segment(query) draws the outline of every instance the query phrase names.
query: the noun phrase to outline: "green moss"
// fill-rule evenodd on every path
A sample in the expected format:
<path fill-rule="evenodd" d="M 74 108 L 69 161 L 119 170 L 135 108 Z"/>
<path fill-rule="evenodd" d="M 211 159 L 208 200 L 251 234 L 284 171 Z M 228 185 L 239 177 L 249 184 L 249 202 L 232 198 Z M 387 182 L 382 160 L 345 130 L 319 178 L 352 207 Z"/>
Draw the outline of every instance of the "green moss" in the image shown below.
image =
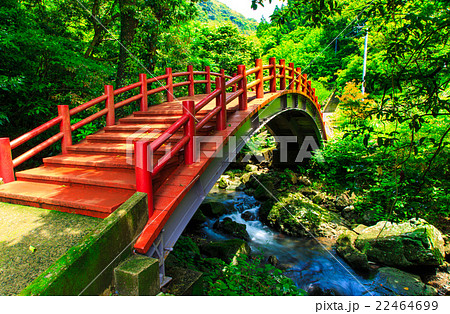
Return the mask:
<path fill-rule="evenodd" d="M 0 295 L 13 295 L 17 294 L 35 279 L 78 242 L 103 220 L 96 218 L 25 206 L 10 204 L 0 203 Z"/>
<path fill-rule="evenodd" d="M 106 289 L 111 284 L 113 275 L 112 270 L 123 260 L 131 254 L 134 241 L 148 219 L 148 213 L 145 193 L 136 193 L 111 215 L 100 223 L 97 228 L 85 237 L 81 243 L 73 247 L 19 294 L 24 295 L 75 295 L 80 294 L 97 295 Z"/>

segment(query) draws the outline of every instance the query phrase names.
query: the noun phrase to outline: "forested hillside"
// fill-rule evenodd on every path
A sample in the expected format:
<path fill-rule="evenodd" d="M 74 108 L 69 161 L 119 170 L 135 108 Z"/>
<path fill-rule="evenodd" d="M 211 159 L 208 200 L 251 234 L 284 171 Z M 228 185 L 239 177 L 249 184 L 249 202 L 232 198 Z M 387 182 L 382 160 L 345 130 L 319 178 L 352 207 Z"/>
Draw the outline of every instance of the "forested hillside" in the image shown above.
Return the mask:
<path fill-rule="evenodd" d="M 225 23 L 231 23 L 237 26 L 240 30 L 242 32 L 246 34 L 250 34 L 256 31 L 256 29 L 259 23 L 253 19 L 247 19 L 241 14 L 232 10 L 222 3 L 218 1 L 214 0 L 200 1 L 198 5 L 200 8 L 199 13 L 197 19 L 202 22 L 211 22 L 217 25 L 222 25 Z"/>

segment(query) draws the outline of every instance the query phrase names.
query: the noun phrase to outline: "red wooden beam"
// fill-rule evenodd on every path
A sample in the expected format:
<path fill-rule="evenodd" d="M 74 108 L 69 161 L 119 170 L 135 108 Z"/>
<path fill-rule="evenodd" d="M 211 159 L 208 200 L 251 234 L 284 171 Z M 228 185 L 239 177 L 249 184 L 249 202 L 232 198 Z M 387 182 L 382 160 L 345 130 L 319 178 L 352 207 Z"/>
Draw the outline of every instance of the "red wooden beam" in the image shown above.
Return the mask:
<path fill-rule="evenodd" d="M 153 214 L 154 205 L 153 196 L 153 191 L 151 170 L 152 164 L 148 162 L 153 160 L 153 156 L 149 156 L 149 141 L 145 140 L 146 141 L 138 141 L 134 142 L 135 163 L 136 183 L 136 190 L 139 192 L 147 193 L 148 199 L 148 212 L 150 218 Z"/>
<path fill-rule="evenodd" d="M 193 67 L 192 65 L 188 65 L 187 70 L 189 74 L 188 75 L 189 86 L 188 91 L 188 95 L 190 96 L 194 96 L 195 93 L 194 88 L 194 80 Z"/>
<path fill-rule="evenodd" d="M 114 89 L 112 85 L 105 85 L 105 94 L 107 97 L 105 101 L 105 106 L 108 110 L 108 113 L 106 119 L 106 124 L 107 126 L 111 126 L 115 124 L 115 115 L 114 96 Z"/>
<path fill-rule="evenodd" d="M 268 74 L 272 77 L 270 80 L 270 92 L 276 92 L 277 88 L 276 87 L 276 80 L 277 82 L 276 73 L 276 58 L 272 57 L 270 58 L 269 59 L 269 63 L 271 67 L 269 71 L 270 74 Z"/>
<path fill-rule="evenodd" d="M 139 79 L 141 83 L 140 89 L 140 93 L 142 96 L 141 100 L 140 101 L 140 110 L 143 111 L 147 111 L 148 109 L 148 96 L 147 91 L 148 87 L 147 82 L 147 75 L 145 74 L 139 74 Z"/>
<path fill-rule="evenodd" d="M 206 71 L 205 78 L 206 82 L 207 80 L 205 87 L 205 92 L 206 94 L 210 94 L 211 92 L 211 73 L 210 68 L 209 66 L 205 66 L 205 73 Z"/>
<path fill-rule="evenodd" d="M 167 101 L 169 102 L 173 101 L 173 82 L 172 69 L 170 68 L 166 68 L 166 73 L 167 77 L 166 81 L 167 89 Z"/>
<path fill-rule="evenodd" d="M 72 145 L 71 123 L 70 120 L 69 106 L 67 105 L 58 105 L 58 115 L 61 116 L 60 131 L 63 135 L 62 141 L 61 142 L 62 154 L 67 154 L 67 147 Z"/>
<path fill-rule="evenodd" d="M 263 68 L 263 64 L 262 59 L 256 59 L 256 66 L 257 68 L 258 66 L 259 70 L 256 74 L 256 79 L 260 81 L 259 82 L 256 86 L 256 97 L 259 98 L 263 98 L 264 96 L 264 80 L 263 82 L 264 77 Z"/>
<path fill-rule="evenodd" d="M 285 60 L 280 58 L 279 63 L 281 67 L 280 72 L 281 77 L 280 78 L 280 90 L 282 90 L 282 91 L 286 89 L 286 69 Z"/>
<path fill-rule="evenodd" d="M 290 90 L 294 89 L 295 72 L 295 67 L 294 63 L 289 63 L 289 69 L 290 67 L 289 76 L 290 76 L 288 85 L 289 83 L 288 89 Z"/>
<path fill-rule="evenodd" d="M 11 147 L 9 138 L 0 138 L 0 178 L 2 178 L 4 183 L 8 183 L 14 181 L 15 181 L 13 164 L 11 151 Z"/>
<path fill-rule="evenodd" d="M 217 77 L 216 80 L 216 89 L 220 90 L 222 92 L 217 96 L 216 101 L 216 107 L 217 107 L 221 108 L 216 120 L 216 129 L 219 131 L 226 129 L 226 98 L 226 94 L 225 77 L 223 76 L 221 77 Z"/>
<path fill-rule="evenodd" d="M 238 85 L 238 89 L 243 91 L 241 95 L 239 97 L 239 110 L 247 110 L 247 81 L 246 74 L 245 65 L 238 65 L 238 75 L 242 75 L 242 79 L 239 81 Z"/>
<path fill-rule="evenodd" d="M 184 152 L 185 156 L 185 165 L 189 165 L 194 163 L 194 148 L 195 126 L 195 105 L 194 101 L 189 100 L 189 101 L 182 101 L 183 111 L 184 115 L 188 117 L 188 121 L 184 127 L 184 136 L 190 138 L 186 145 Z"/>

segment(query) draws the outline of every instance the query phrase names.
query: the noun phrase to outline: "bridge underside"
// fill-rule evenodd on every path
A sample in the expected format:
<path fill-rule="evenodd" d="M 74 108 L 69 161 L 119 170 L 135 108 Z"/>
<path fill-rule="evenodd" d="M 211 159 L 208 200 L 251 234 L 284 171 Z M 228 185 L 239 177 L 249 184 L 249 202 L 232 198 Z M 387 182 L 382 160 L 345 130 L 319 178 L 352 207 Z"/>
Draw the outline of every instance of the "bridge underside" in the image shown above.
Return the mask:
<path fill-rule="evenodd" d="M 303 149 L 310 150 L 317 148 L 326 137 L 321 115 L 313 104 L 302 95 L 291 91 L 273 93 L 266 93 L 264 98 L 249 97 L 247 111 L 234 113 L 229 120 L 227 130 L 218 132 L 214 135 L 226 136 L 225 140 L 214 143 L 219 144 L 214 152 L 210 151 L 202 151 L 200 158 L 195 164 L 184 168 L 184 174 L 188 173 L 193 179 L 183 192 L 182 196 L 167 209 L 169 216 L 157 210 L 156 216 L 135 246 L 137 252 L 159 259 L 161 270 L 161 283 L 165 284 L 164 269 L 164 260 L 172 249 L 176 242 L 206 196 L 231 162 L 235 161 L 236 154 L 244 147 L 246 142 L 264 126 L 276 137 L 279 144 L 279 162 L 292 163 Z M 281 148 L 281 145 L 286 145 L 287 150 Z M 184 175 L 181 172 L 174 175 Z M 208 139 L 199 139 L 203 142 Z M 163 219 L 165 223 L 160 223 Z"/>

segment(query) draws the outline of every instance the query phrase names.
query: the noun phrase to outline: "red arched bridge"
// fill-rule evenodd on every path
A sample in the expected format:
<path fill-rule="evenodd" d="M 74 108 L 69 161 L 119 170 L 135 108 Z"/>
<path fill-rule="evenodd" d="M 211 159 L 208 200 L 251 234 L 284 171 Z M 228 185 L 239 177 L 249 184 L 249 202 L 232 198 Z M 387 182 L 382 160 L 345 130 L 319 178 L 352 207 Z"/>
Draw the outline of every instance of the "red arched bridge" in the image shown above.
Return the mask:
<path fill-rule="evenodd" d="M 189 65 L 186 72 L 174 73 L 168 67 L 165 74 L 157 77 L 147 78 L 146 74 L 141 74 L 139 82 L 114 90 L 112 85 L 105 86 L 105 93 L 101 96 L 72 109 L 67 105 L 58 105 L 58 116 L 33 130 L 11 141 L 7 138 L 0 138 L 0 176 L 6 184 L 0 185 L 0 201 L 105 218 L 137 191 L 148 193 L 149 221 L 135 245 L 136 252 L 164 259 L 166 249 L 172 247 L 206 195 L 248 139 L 264 124 L 274 136 L 285 136 L 293 140 L 285 145 L 297 150 L 309 138 L 317 143 L 326 138 L 320 107 L 310 82 L 300 69 L 282 60 L 277 64 L 275 58 L 269 58 L 269 65 L 263 65 L 262 59 L 257 59 L 255 68 L 247 70 L 241 65 L 234 76 L 211 72 L 208 66 L 204 71 L 195 71 Z M 43 159 L 43 166 L 14 173 L 14 168 L 60 140 L 63 154 Z M 106 127 L 76 144 L 72 144 L 72 132 L 106 115 Z M 58 125 L 60 130 L 42 143 L 13 159 L 15 149 L 35 137 Z M 134 103 L 140 103 L 140 111 L 116 121 L 115 109 Z M 165 102 L 148 107 L 148 95 L 165 93 Z M 72 125 L 70 119 L 86 109 L 96 112 Z M 187 97 L 174 98 L 174 89 L 187 89 Z M 119 97 L 132 93 L 131 97 L 118 101 Z M 91 110 L 100 104 L 105 104 L 103 109 Z M 152 83 L 158 87 L 151 89 Z M 194 94 L 201 89 L 202 94 Z"/>

